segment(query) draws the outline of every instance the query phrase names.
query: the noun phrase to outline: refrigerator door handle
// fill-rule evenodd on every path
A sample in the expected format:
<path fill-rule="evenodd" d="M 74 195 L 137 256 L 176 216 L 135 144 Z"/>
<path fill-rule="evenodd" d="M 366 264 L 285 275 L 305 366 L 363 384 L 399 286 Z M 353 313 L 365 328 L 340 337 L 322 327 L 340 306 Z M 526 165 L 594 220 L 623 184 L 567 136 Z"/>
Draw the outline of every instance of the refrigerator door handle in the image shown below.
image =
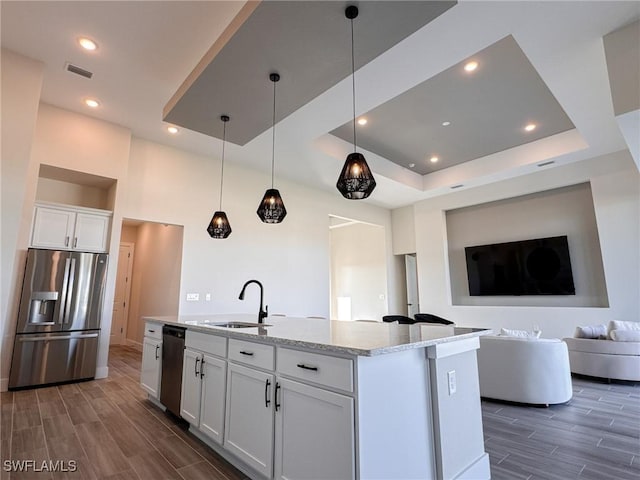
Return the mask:
<path fill-rule="evenodd" d="M 67 295 L 69 280 L 69 272 L 71 263 L 71 259 L 67 258 L 65 261 L 65 267 L 63 277 L 63 282 L 61 291 L 61 295 L 59 309 L 59 313 L 58 324 L 64 324 L 65 308 L 67 301 Z"/>
<path fill-rule="evenodd" d="M 89 338 L 93 338 L 98 337 L 98 333 L 93 333 L 89 334 L 72 335 L 38 336 L 29 336 L 25 338 L 21 337 L 17 341 L 24 342 L 49 341 L 63 340 L 76 339 Z"/>
<path fill-rule="evenodd" d="M 72 292 L 75 287 L 75 281 L 76 259 L 71 257 L 70 262 L 70 266 L 68 276 L 69 279 L 66 288 L 64 296 L 66 297 L 64 312 L 64 316 L 61 323 L 68 323 L 72 300 Z"/>

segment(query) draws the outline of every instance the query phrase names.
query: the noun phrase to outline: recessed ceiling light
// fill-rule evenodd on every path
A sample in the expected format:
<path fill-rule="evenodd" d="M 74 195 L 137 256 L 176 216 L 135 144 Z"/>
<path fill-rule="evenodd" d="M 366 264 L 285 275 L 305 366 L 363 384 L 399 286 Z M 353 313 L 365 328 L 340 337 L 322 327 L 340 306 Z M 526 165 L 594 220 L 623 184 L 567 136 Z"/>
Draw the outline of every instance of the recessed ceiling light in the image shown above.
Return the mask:
<path fill-rule="evenodd" d="M 528 123 L 524 128 L 525 131 L 530 132 L 536 129 L 537 125 L 533 123 Z"/>
<path fill-rule="evenodd" d="M 93 51 L 97 49 L 97 44 L 92 40 L 88 38 L 84 37 L 79 37 L 78 42 L 82 48 L 89 51 Z"/>
<path fill-rule="evenodd" d="M 439 157 L 435 156 L 433 156 L 430 158 L 430 162 L 433 163 L 437 163 L 439 161 Z"/>
<path fill-rule="evenodd" d="M 168 128 L 167 126 L 167 131 L 171 134 L 177 134 L 178 132 L 178 128 L 174 126 L 169 126 Z"/>
<path fill-rule="evenodd" d="M 96 108 L 100 106 L 100 102 L 97 100 L 92 98 L 88 98 L 84 100 L 84 102 L 88 107 L 92 108 Z"/>
<path fill-rule="evenodd" d="M 451 122 L 449 121 L 444 121 L 443 123 L 442 121 L 442 126 L 447 126 L 451 125 Z"/>
<path fill-rule="evenodd" d="M 360 117 L 362 118 L 358 119 L 358 124 L 362 126 L 367 124 L 368 120 L 364 117 Z"/>
<path fill-rule="evenodd" d="M 409 166 L 409 168 L 413 168 L 415 167 L 415 163 L 410 163 Z"/>
<path fill-rule="evenodd" d="M 474 61 L 469 61 L 471 62 L 466 63 L 464 67 L 464 70 L 468 72 L 472 72 L 476 70 L 478 66 L 478 62 Z"/>

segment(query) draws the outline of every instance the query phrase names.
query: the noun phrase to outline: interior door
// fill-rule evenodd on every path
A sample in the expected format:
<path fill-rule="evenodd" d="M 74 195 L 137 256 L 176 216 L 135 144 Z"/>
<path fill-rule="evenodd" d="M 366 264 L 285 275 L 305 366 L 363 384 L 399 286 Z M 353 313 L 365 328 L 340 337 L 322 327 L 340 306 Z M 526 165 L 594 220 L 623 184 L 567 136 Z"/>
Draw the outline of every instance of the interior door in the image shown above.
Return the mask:
<path fill-rule="evenodd" d="M 406 278 L 407 296 L 407 306 L 408 316 L 413 318 L 415 314 L 420 312 L 418 292 L 418 285 L 417 264 L 415 255 L 405 255 Z"/>
<path fill-rule="evenodd" d="M 129 303 L 131 290 L 131 283 L 133 262 L 134 244 L 130 243 L 120 243 L 114 299 L 110 339 L 110 344 L 124 344 L 126 337 L 126 328 L 128 320 Z"/>

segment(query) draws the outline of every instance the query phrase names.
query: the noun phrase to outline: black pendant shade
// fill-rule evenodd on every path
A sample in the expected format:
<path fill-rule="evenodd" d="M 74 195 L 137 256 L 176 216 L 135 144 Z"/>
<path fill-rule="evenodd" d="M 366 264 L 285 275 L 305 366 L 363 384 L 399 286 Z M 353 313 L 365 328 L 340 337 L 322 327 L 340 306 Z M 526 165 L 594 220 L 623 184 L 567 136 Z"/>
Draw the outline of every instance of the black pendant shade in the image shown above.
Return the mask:
<path fill-rule="evenodd" d="M 357 200 L 368 198 L 376 186 L 376 183 L 372 173 L 363 155 L 356 152 L 356 119 L 355 96 L 355 72 L 354 49 L 353 21 L 358 15 L 358 8 L 352 5 L 345 8 L 345 17 L 351 21 L 351 49 L 352 71 L 352 91 L 353 113 L 353 141 L 354 153 L 349 154 L 346 159 L 336 185 L 337 188 L 345 198 Z"/>
<path fill-rule="evenodd" d="M 225 212 L 221 211 L 216 211 L 213 216 L 210 223 L 207 228 L 208 233 L 212 238 L 219 239 L 225 239 L 231 234 L 232 230 L 231 228 Z"/>
<path fill-rule="evenodd" d="M 230 117 L 226 115 L 222 115 L 220 118 L 223 123 L 223 130 L 222 153 L 221 164 L 220 187 L 220 201 L 219 199 L 220 210 L 216 211 L 215 212 L 207 228 L 207 231 L 212 238 L 217 239 L 225 239 L 231 234 L 232 230 L 228 219 L 225 212 L 222 209 L 222 195 L 224 166 L 225 148 L 226 132 L 226 124 L 230 119 Z"/>
<path fill-rule="evenodd" d="M 268 76 L 273 83 L 273 112 L 272 135 L 272 157 L 271 180 L 271 188 L 267 189 L 260 203 L 256 212 L 261 221 L 268 224 L 277 224 L 282 222 L 287 213 L 283 200 L 278 190 L 274 188 L 275 140 L 275 133 L 276 95 L 276 84 L 280 79 L 280 75 L 276 73 L 272 73 Z"/>
<path fill-rule="evenodd" d="M 270 224 L 280 223 L 285 217 L 287 213 L 283 200 L 278 189 L 272 189 L 267 189 L 261 202 L 256 212 L 262 222 Z"/>
<path fill-rule="evenodd" d="M 371 171 L 363 155 L 359 153 L 351 153 L 347 157 L 336 185 L 341 194 L 346 198 L 355 200 L 367 198 L 375 188 L 376 183 Z"/>

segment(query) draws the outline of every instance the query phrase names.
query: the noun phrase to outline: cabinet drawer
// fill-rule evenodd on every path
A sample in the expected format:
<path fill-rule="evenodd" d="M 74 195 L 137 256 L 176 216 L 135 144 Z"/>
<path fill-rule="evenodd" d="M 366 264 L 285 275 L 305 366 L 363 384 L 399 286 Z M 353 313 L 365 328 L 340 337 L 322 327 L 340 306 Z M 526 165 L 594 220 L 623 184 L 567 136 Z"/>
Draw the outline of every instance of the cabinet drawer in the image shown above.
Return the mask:
<path fill-rule="evenodd" d="M 213 355 L 221 357 L 226 357 L 227 349 L 227 345 L 226 338 L 221 336 L 187 330 L 185 340 L 185 347 L 197 350 Z"/>
<path fill-rule="evenodd" d="M 146 322 L 145 327 L 144 336 L 155 339 L 162 340 L 162 325 L 160 324 L 150 322 Z"/>
<path fill-rule="evenodd" d="M 353 392 L 353 361 L 350 359 L 341 358 L 284 348 L 280 348 L 278 352 L 278 372 L 285 375 L 310 382 L 331 387 L 350 392 Z"/>
<path fill-rule="evenodd" d="M 273 346 L 233 339 L 229 339 L 229 359 L 238 362 L 264 369 L 273 371 L 275 366 L 274 357 L 274 348 Z"/>

